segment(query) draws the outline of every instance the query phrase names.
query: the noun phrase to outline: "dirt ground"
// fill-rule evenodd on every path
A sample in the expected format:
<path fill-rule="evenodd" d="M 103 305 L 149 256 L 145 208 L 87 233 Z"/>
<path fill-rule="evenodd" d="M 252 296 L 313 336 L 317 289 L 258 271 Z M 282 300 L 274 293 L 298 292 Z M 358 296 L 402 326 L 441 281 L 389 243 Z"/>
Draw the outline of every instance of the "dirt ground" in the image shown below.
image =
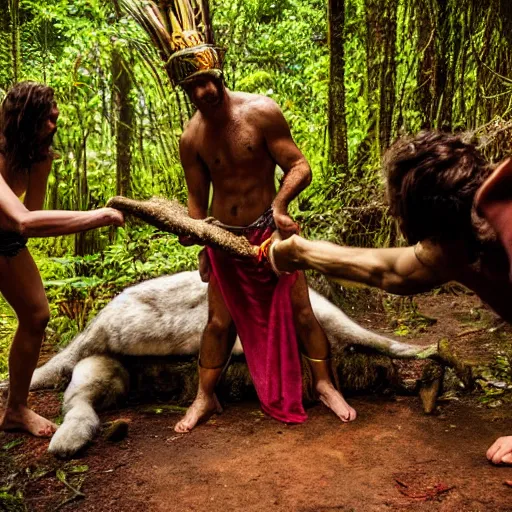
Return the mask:
<path fill-rule="evenodd" d="M 485 451 L 499 435 L 512 434 L 512 405 L 484 401 L 480 392 L 448 394 L 433 415 L 424 415 L 417 396 L 356 395 L 348 398 L 358 412 L 357 421 L 343 425 L 320 404 L 308 408 L 309 420 L 302 425 L 286 426 L 263 415 L 256 402 L 228 403 L 224 413 L 185 435 L 174 434 L 173 427 L 183 412 L 179 408 L 142 405 L 102 413 L 103 422 L 124 418 L 129 424 L 128 436 L 117 442 L 107 441 L 102 435 L 78 457 L 70 461 L 59 461 L 46 453 L 48 441 L 13 433 L 0 434 L 0 510 L 62 511 L 207 511 L 294 511 L 301 512 L 406 510 L 429 511 L 512 511 L 512 489 L 504 482 L 512 480 L 512 467 L 494 467 L 486 461 Z M 418 299 L 421 313 L 438 319 L 425 333 L 407 336 L 425 344 L 447 336 L 454 341 L 454 350 L 475 363 L 491 365 L 502 349 L 500 344 L 510 338 L 510 329 L 482 309 L 473 296 L 437 296 Z M 33 393 L 31 400 L 34 408 L 50 417 L 58 417 L 60 401 L 56 391 Z M 364 325 L 384 329 L 382 315 L 372 310 L 358 318 Z M 20 497 L 8 499 L 3 492 Z"/>

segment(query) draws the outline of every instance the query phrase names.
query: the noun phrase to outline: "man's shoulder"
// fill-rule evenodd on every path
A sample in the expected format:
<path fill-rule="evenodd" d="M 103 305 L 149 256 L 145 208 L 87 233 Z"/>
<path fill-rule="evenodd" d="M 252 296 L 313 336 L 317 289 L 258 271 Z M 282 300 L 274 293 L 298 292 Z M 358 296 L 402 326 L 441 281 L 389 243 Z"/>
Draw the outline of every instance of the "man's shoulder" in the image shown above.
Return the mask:
<path fill-rule="evenodd" d="M 201 126 L 202 122 L 197 111 L 186 123 L 183 130 L 182 134 L 180 138 L 180 144 L 186 143 L 190 143 L 197 138 L 197 131 Z"/>
<path fill-rule="evenodd" d="M 469 262 L 466 248 L 462 241 L 446 242 L 440 242 L 430 239 L 424 239 L 415 246 L 415 254 L 417 259 L 425 266 L 441 270 L 452 270 L 467 266 Z"/>
<path fill-rule="evenodd" d="M 277 123 L 283 116 L 283 115 L 279 106 L 274 100 L 266 96 L 258 94 L 244 93 L 235 93 L 237 96 L 238 105 L 239 110 L 247 120 L 253 123 L 258 124 Z"/>
<path fill-rule="evenodd" d="M 203 123 L 201 115 L 199 111 L 196 111 L 192 116 L 185 124 L 183 133 L 192 130 L 196 129 Z"/>
<path fill-rule="evenodd" d="M 280 108 L 276 102 L 271 98 L 267 96 L 259 94 L 240 92 L 234 92 L 233 95 L 237 102 L 241 107 L 249 109 L 251 111 L 270 111 L 274 110 L 280 111 Z"/>

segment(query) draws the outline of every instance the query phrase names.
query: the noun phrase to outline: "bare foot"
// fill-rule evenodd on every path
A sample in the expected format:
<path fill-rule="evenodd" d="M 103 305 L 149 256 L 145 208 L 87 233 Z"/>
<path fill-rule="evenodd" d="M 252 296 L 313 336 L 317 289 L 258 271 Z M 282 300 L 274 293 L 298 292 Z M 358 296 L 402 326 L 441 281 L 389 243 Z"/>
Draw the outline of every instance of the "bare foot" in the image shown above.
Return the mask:
<path fill-rule="evenodd" d="M 0 430 L 16 430 L 18 429 L 27 431 L 35 436 L 42 437 L 51 437 L 58 427 L 52 422 L 37 414 L 26 406 L 20 406 L 19 408 L 6 410 L 2 419 L 0 422 Z"/>
<path fill-rule="evenodd" d="M 215 394 L 211 398 L 203 394 L 198 394 L 198 395 L 192 404 L 188 409 L 185 415 L 175 426 L 174 430 L 179 433 L 185 433 L 189 432 L 200 422 L 204 422 L 214 413 L 220 414 L 222 412 L 222 408 Z"/>
<path fill-rule="evenodd" d="M 345 400 L 341 394 L 334 388 L 332 384 L 325 382 L 319 382 L 316 387 L 317 393 L 318 391 L 320 401 L 330 409 L 344 422 L 349 422 L 355 420 L 357 416 L 356 412 Z"/>

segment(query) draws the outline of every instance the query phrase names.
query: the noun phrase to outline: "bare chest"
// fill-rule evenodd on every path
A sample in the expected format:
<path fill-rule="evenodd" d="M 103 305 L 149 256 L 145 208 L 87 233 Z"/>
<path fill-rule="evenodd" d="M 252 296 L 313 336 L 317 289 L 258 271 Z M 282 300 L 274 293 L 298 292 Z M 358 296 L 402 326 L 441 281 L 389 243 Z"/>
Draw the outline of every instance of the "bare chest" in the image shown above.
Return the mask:
<path fill-rule="evenodd" d="M 508 276 L 509 267 L 506 258 L 496 258 L 483 258 L 471 267 L 467 280 L 464 284 L 468 285 L 472 289 L 499 314 L 508 322 L 512 322 L 512 284 Z"/>
<path fill-rule="evenodd" d="M 251 172 L 256 167 L 268 166 L 273 162 L 266 146 L 263 134 L 256 128 L 242 122 L 233 122 L 228 125 L 220 128 L 210 127 L 205 128 L 200 145 L 199 153 L 209 169 L 213 179 L 217 176 L 226 172 L 232 174 Z"/>

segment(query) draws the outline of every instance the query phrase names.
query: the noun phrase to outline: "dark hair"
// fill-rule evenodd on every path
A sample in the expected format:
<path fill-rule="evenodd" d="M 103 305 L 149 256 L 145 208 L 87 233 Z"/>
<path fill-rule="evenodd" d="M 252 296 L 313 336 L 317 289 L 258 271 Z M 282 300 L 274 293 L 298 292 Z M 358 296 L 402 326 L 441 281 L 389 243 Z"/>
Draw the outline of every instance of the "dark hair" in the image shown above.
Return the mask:
<path fill-rule="evenodd" d="M 385 154 L 383 165 L 387 180 L 387 195 L 390 207 L 390 213 L 400 221 L 401 228 L 407 240 L 411 244 L 429 238 L 439 241 L 461 238 L 470 243 L 468 247 L 476 250 L 479 239 L 472 221 L 473 213 L 473 204 L 475 193 L 492 170 L 492 166 L 487 162 L 474 145 L 464 142 L 461 137 L 452 134 L 436 132 L 421 132 L 413 137 L 404 137 L 393 144 Z"/>
<path fill-rule="evenodd" d="M 8 166 L 16 170 L 27 169 L 41 157 L 38 153 L 38 136 L 54 105 L 54 92 L 52 88 L 32 81 L 24 81 L 13 86 L 7 93 L 0 107 L 0 150 L 7 160 Z"/>

